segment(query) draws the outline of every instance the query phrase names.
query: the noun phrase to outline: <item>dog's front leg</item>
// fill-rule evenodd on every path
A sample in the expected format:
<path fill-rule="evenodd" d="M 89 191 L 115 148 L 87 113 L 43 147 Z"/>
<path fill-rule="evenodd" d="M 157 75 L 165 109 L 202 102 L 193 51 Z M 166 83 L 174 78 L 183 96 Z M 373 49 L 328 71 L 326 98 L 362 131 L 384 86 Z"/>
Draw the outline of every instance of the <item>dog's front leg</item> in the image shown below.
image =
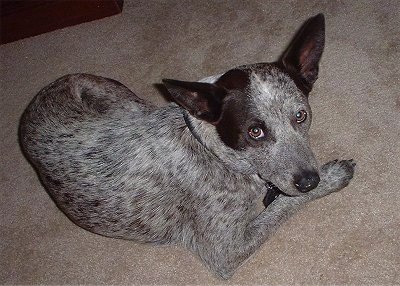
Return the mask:
<path fill-rule="evenodd" d="M 234 225 L 227 225 L 223 227 L 226 231 L 222 232 L 217 236 L 215 232 L 212 233 L 213 243 L 203 244 L 201 248 L 197 249 L 204 262 L 215 272 L 224 279 L 229 279 L 240 265 L 248 258 L 272 235 L 281 224 L 303 205 L 307 202 L 307 199 L 302 197 L 289 197 L 281 195 L 274 200 L 263 212 L 248 222 L 242 221 L 238 224 Z M 236 228 L 235 232 L 232 228 Z"/>
<path fill-rule="evenodd" d="M 321 168 L 320 173 L 321 180 L 318 186 L 313 190 L 303 195 L 291 197 L 282 195 L 278 197 L 259 215 L 252 221 L 251 220 L 245 229 L 242 242 L 236 244 L 236 248 L 232 250 L 227 260 L 228 262 L 219 273 L 225 278 L 229 278 L 238 267 L 263 243 L 276 231 L 276 229 L 296 212 L 309 202 L 327 195 L 333 192 L 338 191 L 348 185 L 353 176 L 355 164 L 352 160 L 339 161 L 335 160 L 326 164 Z"/>

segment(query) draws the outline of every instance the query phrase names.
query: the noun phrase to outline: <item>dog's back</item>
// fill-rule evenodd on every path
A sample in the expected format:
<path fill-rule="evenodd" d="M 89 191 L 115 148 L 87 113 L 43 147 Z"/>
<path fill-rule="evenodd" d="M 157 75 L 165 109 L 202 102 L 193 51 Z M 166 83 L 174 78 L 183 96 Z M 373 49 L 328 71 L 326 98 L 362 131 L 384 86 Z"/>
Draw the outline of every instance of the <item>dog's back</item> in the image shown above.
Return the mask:
<path fill-rule="evenodd" d="M 77 74 L 63 77 L 41 90 L 22 116 L 20 128 L 20 139 L 23 150 L 37 171 L 44 185 L 59 207 L 78 225 L 99 234 L 145 242 L 183 242 L 191 244 L 195 231 L 203 232 L 206 226 L 227 200 L 231 200 L 230 207 L 240 213 L 248 202 L 246 198 L 249 194 L 260 194 L 264 183 L 255 184 L 250 177 L 233 174 L 192 136 L 185 123 L 181 108 L 173 104 L 157 109 L 145 103 L 125 87 L 115 81 L 91 75 Z M 242 189 L 249 193 L 234 193 Z M 220 205 L 214 203 L 218 197 Z M 211 206 L 218 208 L 210 211 Z"/>

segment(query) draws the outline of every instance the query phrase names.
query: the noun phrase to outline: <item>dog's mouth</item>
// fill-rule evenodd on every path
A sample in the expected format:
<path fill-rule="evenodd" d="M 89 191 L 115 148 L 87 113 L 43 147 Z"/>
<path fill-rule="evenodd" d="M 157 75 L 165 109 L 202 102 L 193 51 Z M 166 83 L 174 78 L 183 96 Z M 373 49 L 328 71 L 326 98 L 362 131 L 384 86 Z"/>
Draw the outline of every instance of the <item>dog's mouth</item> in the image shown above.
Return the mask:
<path fill-rule="evenodd" d="M 259 174 L 258 173 L 259 178 L 265 182 L 265 185 L 267 189 L 267 192 L 276 192 L 281 194 L 288 195 L 286 194 L 282 191 L 273 183 L 270 181 L 265 179 Z"/>
<path fill-rule="evenodd" d="M 270 181 L 266 181 L 267 192 L 263 200 L 263 203 L 265 207 L 268 207 L 277 197 L 281 195 L 285 195 L 280 189 L 271 182 Z"/>
<path fill-rule="evenodd" d="M 271 182 L 269 181 L 264 181 L 266 182 L 266 186 L 268 190 L 268 191 L 272 190 L 281 192 L 279 188 Z"/>

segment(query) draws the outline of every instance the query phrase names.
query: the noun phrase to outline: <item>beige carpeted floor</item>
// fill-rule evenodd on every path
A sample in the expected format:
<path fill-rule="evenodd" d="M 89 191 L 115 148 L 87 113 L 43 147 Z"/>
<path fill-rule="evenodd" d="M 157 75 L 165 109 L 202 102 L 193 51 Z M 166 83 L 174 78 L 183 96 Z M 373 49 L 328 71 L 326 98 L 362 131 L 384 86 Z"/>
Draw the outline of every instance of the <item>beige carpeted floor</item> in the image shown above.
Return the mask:
<path fill-rule="evenodd" d="M 0 82 L 1 142 L 0 167 L 0 284 L 263 284 L 387 284 L 400 285 L 400 89 L 400 11 L 400 1 L 250 1 L 125 0 L 123 14 L 0 46 L 1 61 Z M 161 106 L 166 102 L 153 85 L 165 77 L 186 80 L 196 80 L 206 76 L 219 73 L 240 64 L 275 60 L 305 19 L 320 12 L 326 15 L 326 46 L 321 65 L 319 78 L 311 95 L 314 118 L 311 132 L 314 149 L 321 163 L 336 158 L 354 158 L 358 163 L 355 177 L 351 185 L 341 192 L 312 203 L 286 224 L 227 282 L 216 280 L 193 254 L 176 247 L 159 247 L 106 238 L 87 232 L 72 223 L 58 210 L 40 184 L 33 170 L 21 154 L 17 139 L 17 128 L 20 115 L 28 103 L 40 88 L 66 73 L 86 72 L 113 78 L 122 82 L 143 97 Z"/>

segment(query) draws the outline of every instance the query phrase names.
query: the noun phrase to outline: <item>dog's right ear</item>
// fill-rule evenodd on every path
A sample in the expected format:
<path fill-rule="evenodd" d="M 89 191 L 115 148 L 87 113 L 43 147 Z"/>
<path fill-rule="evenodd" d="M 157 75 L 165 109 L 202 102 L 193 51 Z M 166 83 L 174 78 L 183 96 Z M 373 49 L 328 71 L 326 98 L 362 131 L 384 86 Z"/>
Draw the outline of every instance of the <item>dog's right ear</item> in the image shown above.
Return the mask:
<path fill-rule="evenodd" d="M 216 124 L 221 115 L 223 100 L 227 93 L 226 89 L 219 87 L 214 84 L 197 82 L 190 82 L 167 79 L 163 79 L 164 84 L 173 98 L 175 102 L 185 109 L 191 114 L 197 118 L 208 122 L 212 124 Z"/>

